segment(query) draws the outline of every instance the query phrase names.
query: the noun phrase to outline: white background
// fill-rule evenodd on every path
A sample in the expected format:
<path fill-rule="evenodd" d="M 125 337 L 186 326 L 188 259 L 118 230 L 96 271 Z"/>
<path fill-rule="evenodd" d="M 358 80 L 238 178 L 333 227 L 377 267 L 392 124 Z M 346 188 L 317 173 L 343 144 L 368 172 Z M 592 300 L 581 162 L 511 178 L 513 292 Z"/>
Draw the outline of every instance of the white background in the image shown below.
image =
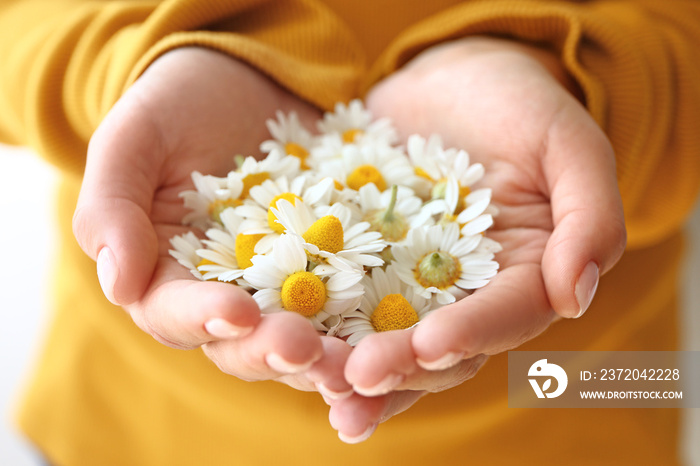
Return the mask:
<path fill-rule="evenodd" d="M 0 377 L 0 465 L 23 466 L 36 466 L 42 464 L 27 442 L 16 431 L 12 423 L 14 408 L 38 349 L 44 329 L 44 319 L 49 297 L 46 291 L 49 280 L 48 273 L 55 249 L 54 240 L 55 223 L 52 198 L 56 179 L 55 171 L 26 150 L 0 146 L 0 215 L 3 219 L 0 234 L 2 265 L 0 269 Z M 685 322 L 682 328 L 686 349 L 700 351 L 700 261 L 700 209 L 698 209 L 691 224 L 694 249 L 689 256 L 685 298 Z M 689 465 L 700 466 L 700 409 L 688 410 L 685 420 L 685 444 L 682 448 Z"/>

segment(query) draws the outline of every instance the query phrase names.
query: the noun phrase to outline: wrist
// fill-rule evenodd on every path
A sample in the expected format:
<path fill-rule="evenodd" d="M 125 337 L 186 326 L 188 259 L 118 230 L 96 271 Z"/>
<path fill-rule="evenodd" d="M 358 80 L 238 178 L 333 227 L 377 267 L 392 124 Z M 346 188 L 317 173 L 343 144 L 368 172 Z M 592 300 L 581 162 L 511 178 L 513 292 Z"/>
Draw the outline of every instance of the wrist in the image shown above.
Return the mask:
<path fill-rule="evenodd" d="M 418 55 L 408 66 L 424 64 L 430 65 L 434 59 L 443 63 L 455 60 L 476 59 L 499 54 L 508 54 L 517 59 L 525 59 L 538 65 L 546 71 L 554 80 L 571 94 L 578 102 L 584 103 L 585 97 L 576 80 L 571 76 L 558 55 L 544 44 L 536 45 L 511 39 L 486 36 L 472 36 L 449 42 L 442 43 L 431 48 Z"/>

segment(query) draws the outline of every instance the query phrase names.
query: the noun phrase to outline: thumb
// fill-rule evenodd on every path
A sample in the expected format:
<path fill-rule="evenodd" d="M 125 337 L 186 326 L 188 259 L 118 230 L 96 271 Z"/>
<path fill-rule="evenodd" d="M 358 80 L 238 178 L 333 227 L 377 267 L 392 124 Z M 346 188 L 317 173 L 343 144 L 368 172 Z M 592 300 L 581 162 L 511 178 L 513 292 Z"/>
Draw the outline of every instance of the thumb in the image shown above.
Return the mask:
<path fill-rule="evenodd" d="M 544 170 L 550 194 L 554 229 L 546 245 L 542 261 L 542 271 L 549 300 L 554 310 L 563 317 L 575 318 L 581 316 L 589 306 L 597 288 L 599 276 L 606 272 L 618 261 L 624 250 L 626 242 L 626 234 L 622 204 L 617 184 L 613 150 L 604 134 L 587 114 L 581 119 L 582 107 L 576 107 L 562 112 L 550 131 L 544 156 Z"/>
<path fill-rule="evenodd" d="M 157 131 L 154 124 L 148 121 L 143 112 L 136 112 L 128 100 L 123 98 L 110 112 L 93 136 L 89 145 L 83 182 L 73 220 L 73 232 L 80 246 L 97 264 L 98 277 L 104 293 L 110 302 L 119 305 L 131 304 L 142 296 L 151 278 L 158 257 L 158 241 L 149 214 L 157 180 L 158 167 L 161 150 Z"/>

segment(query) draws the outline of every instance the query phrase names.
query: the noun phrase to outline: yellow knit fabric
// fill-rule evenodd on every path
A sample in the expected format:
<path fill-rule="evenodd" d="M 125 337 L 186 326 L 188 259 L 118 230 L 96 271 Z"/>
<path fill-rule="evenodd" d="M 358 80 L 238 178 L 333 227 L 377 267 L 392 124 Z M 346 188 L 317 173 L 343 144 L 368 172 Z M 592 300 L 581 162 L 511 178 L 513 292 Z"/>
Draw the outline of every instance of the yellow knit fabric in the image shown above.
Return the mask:
<path fill-rule="evenodd" d="M 631 247 L 619 265 L 603 279 L 592 307 L 581 321 L 559 323 L 521 349 L 536 350 L 674 350 L 677 270 L 683 246 L 678 231 L 698 192 L 700 173 L 700 64 L 691 57 L 700 38 L 700 5 L 692 1 L 472 1 L 436 0 L 431 2 L 312 0 L 174 0 L 156 1 L 4 0 L 0 10 L 0 141 L 31 146 L 65 173 L 56 206 L 60 220 L 61 252 L 57 267 L 51 330 L 19 416 L 21 427 L 55 465 L 332 464 L 555 464 L 677 464 L 678 413 L 674 410 L 519 410 L 506 408 L 506 357 L 494 356 L 475 379 L 451 390 L 424 398 L 416 406 L 382 426 L 368 442 L 355 446 L 343 445 L 327 423 L 327 408 L 318 395 L 298 392 L 273 382 L 245 383 L 220 373 L 199 351 L 184 352 L 164 347 L 136 328 L 125 313 L 106 302 L 99 289 L 93 263 L 77 248 L 69 227 L 89 137 L 114 102 L 155 58 L 173 48 L 189 44 L 211 47 L 251 63 L 291 91 L 323 108 L 352 98 L 432 44 L 468 35 L 491 34 L 532 42 L 556 51 L 584 92 L 587 107 L 614 143 Z"/>

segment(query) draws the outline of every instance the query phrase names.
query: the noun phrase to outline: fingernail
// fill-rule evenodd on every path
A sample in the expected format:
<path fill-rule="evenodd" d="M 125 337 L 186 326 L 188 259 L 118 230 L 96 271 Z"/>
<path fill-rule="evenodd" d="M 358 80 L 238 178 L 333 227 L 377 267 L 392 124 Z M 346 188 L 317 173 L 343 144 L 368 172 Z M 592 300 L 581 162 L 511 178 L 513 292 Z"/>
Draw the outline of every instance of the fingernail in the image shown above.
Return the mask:
<path fill-rule="evenodd" d="M 575 286 L 575 296 L 579 305 L 579 311 L 575 318 L 581 317 L 589 307 L 595 294 L 599 280 L 599 268 L 595 262 L 591 261 L 584 268 Z"/>
<path fill-rule="evenodd" d="M 405 377 L 401 374 L 389 374 L 379 383 L 372 387 L 359 387 L 356 385 L 353 386 L 355 392 L 367 397 L 383 395 L 388 393 L 402 383 Z"/>
<path fill-rule="evenodd" d="M 97 258 L 97 273 L 99 282 L 105 296 L 110 302 L 116 305 L 117 303 L 114 296 L 114 287 L 118 274 L 116 260 L 111 250 L 105 246 L 100 251 Z"/>
<path fill-rule="evenodd" d="M 275 353 L 266 354 L 265 360 L 269 367 L 278 372 L 285 374 L 292 374 L 302 372 L 308 370 L 313 364 L 313 360 L 306 363 L 300 364 L 291 363 Z"/>
<path fill-rule="evenodd" d="M 321 382 L 315 384 L 320 394 L 326 399 L 332 401 L 345 399 L 351 396 L 354 392 L 354 390 L 350 389 L 346 391 L 340 392 L 332 390 L 327 387 Z"/>
<path fill-rule="evenodd" d="M 441 357 L 436 360 L 432 361 L 425 361 L 417 357 L 417 363 L 424 369 L 433 371 L 442 370 L 452 367 L 463 359 L 465 355 L 463 352 L 453 353 L 455 352 L 448 352 Z"/>
<path fill-rule="evenodd" d="M 339 431 L 338 434 L 339 439 L 345 443 L 352 444 L 356 444 L 362 442 L 366 440 L 373 434 L 377 427 L 377 424 L 372 424 L 361 434 L 357 436 L 350 436 L 346 435 Z"/>
<path fill-rule="evenodd" d="M 244 337 L 252 332 L 253 328 L 251 327 L 238 327 L 221 318 L 213 318 L 206 322 L 204 326 L 207 332 L 214 337 L 223 339 Z"/>

